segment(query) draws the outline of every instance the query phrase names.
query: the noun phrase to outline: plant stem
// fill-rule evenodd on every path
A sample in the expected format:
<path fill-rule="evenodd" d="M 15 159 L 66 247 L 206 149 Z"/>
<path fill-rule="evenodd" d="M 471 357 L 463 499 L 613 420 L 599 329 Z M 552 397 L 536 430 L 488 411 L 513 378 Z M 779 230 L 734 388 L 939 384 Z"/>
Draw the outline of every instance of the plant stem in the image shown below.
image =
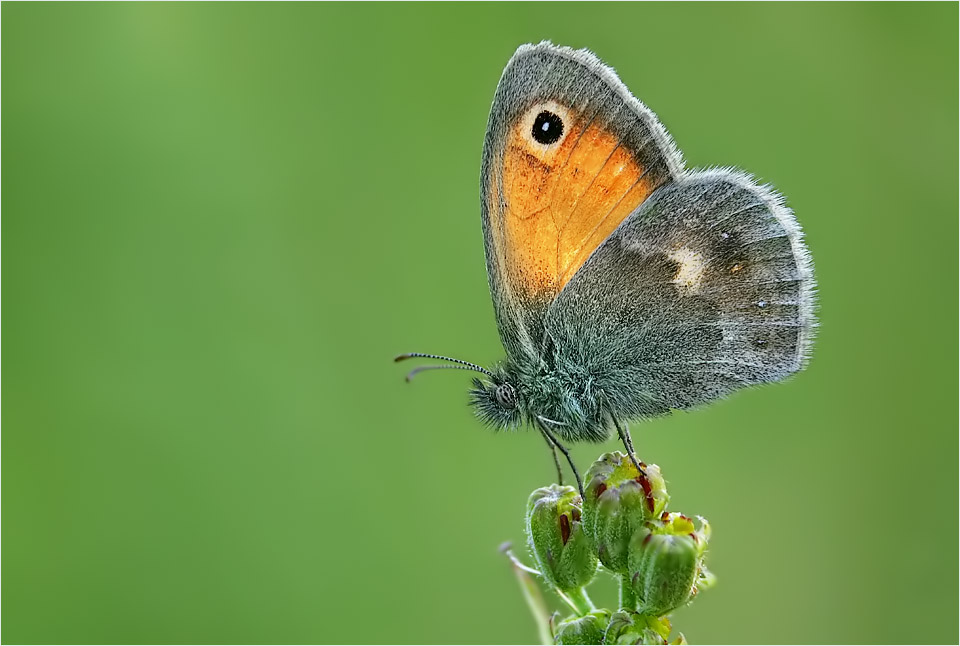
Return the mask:
<path fill-rule="evenodd" d="M 620 598 L 619 602 L 620 608 L 625 610 L 634 611 L 637 609 L 638 600 L 628 576 L 620 575 Z"/>
<path fill-rule="evenodd" d="M 514 555 L 510 549 L 506 547 L 503 551 L 510 561 L 514 573 L 517 579 L 526 602 L 534 618 L 538 633 L 540 644 L 547 645 L 554 645 L 554 640 L 549 611 L 538 586 L 530 575 L 535 574 L 539 576 L 539 572 L 522 564 Z"/>
<path fill-rule="evenodd" d="M 596 609 L 593 603 L 588 596 L 584 588 L 574 590 L 562 592 L 558 591 L 562 599 L 576 612 L 578 616 L 583 616 Z"/>

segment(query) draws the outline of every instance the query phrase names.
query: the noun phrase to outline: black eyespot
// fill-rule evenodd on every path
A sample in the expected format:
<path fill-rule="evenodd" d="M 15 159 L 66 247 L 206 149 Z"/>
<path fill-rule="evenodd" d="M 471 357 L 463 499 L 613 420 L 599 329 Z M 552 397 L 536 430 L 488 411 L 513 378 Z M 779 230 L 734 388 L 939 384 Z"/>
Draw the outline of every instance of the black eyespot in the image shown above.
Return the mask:
<path fill-rule="evenodd" d="M 564 131 L 564 127 L 562 119 L 557 115 L 548 111 L 543 111 L 539 113 L 534 122 L 532 130 L 532 135 L 535 140 L 540 143 L 546 145 L 554 143 L 559 140 Z"/>
<path fill-rule="evenodd" d="M 513 409 L 516 405 L 516 394 L 514 388 L 508 383 L 503 383 L 496 387 L 494 394 L 497 403 L 502 407 L 506 409 Z"/>

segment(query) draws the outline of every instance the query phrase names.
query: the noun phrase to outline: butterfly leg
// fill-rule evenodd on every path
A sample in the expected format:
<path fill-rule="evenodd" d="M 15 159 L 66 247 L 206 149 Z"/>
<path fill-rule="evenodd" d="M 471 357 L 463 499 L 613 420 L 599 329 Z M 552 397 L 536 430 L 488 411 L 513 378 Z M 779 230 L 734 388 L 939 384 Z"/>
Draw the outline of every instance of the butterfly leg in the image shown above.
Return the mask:
<path fill-rule="evenodd" d="M 549 430 L 544 425 L 540 425 L 540 430 L 548 440 L 552 443 L 553 447 L 560 450 L 564 455 L 574 474 L 581 497 L 584 497 L 584 491 L 581 478 L 577 469 L 567 448 L 563 446 Z M 559 472 L 559 461 L 557 464 Z"/>
<path fill-rule="evenodd" d="M 638 473 L 645 475 L 645 471 L 640 465 L 636 457 L 631 437 L 628 428 L 625 424 L 621 425 L 619 421 L 614 417 L 612 417 L 615 426 L 622 442 L 631 460 L 638 471 Z"/>
<path fill-rule="evenodd" d="M 558 455 L 556 446 L 548 436 L 541 431 L 541 433 L 551 451 L 557 472 L 558 479 L 556 484 L 563 485 L 563 477 L 562 470 Z"/>

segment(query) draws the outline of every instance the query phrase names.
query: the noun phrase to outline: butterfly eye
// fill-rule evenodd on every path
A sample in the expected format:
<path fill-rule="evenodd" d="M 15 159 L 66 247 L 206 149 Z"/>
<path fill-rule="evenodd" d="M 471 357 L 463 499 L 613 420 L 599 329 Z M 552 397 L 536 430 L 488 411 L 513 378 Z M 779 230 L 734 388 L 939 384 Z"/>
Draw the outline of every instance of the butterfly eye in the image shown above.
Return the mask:
<path fill-rule="evenodd" d="M 505 409 L 513 409 L 516 405 L 516 393 L 513 387 L 508 383 L 503 383 L 496 387 L 494 395 L 498 404 Z"/>
<path fill-rule="evenodd" d="M 541 144 L 548 145 L 554 143 L 560 139 L 564 131 L 564 126 L 563 121 L 559 116 L 552 112 L 544 110 L 538 114 L 534 121 L 531 134 L 536 141 Z"/>

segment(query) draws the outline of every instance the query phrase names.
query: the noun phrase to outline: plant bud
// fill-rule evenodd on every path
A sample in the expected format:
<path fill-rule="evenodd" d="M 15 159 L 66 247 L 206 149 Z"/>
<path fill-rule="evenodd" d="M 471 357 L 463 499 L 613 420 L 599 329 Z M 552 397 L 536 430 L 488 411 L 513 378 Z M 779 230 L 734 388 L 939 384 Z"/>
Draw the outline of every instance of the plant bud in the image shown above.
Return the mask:
<path fill-rule="evenodd" d="M 598 566 L 598 561 L 591 537 L 584 533 L 581 518 L 581 501 L 577 490 L 568 486 L 551 485 L 534 491 L 528 500 L 526 522 L 528 540 L 543 577 L 550 583 L 562 591 L 579 590 L 593 579 Z"/>
<path fill-rule="evenodd" d="M 558 645 L 596 645 L 603 644 L 604 636 L 609 620 L 609 612 L 602 610 L 591 612 L 581 617 L 570 619 L 560 623 L 557 627 L 555 640 Z"/>
<path fill-rule="evenodd" d="M 655 465 L 641 465 L 646 473 L 639 473 L 631 460 L 621 452 L 606 453 L 588 470 L 584 506 L 584 528 L 596 544 L 599 558 L 605 567 L 619 574 L 626 574 L 628 566 L 628 550 L 631 538 L 645 521 L 659 518 L 664 511 L 669 498 L 659 468 Z"/>
<path fill-rule="evenodd" d="M 613 614 L 604 637 L 604 643 L 609 645 L 618 644 L 651 644 L 662 645 L 667 643 L 670 631 L 670 621 L 664 617 L 653 617 L 622 610 Z"/>
<path fill-rule="evenodd" d="M 630 582 L 639 601 L 640 611 L 648 615 L 662 616 L 687 603 L 697 592 L 697 583 L 709 575 L 703 567 L 703 559 L 709 534 L 709 525 L 704 521 L 698 531 L 691 519 L 680 514 L 664 513 L 660 521 L 650 521 L 637 531 L 631 539 L 628 558 Z"/>

